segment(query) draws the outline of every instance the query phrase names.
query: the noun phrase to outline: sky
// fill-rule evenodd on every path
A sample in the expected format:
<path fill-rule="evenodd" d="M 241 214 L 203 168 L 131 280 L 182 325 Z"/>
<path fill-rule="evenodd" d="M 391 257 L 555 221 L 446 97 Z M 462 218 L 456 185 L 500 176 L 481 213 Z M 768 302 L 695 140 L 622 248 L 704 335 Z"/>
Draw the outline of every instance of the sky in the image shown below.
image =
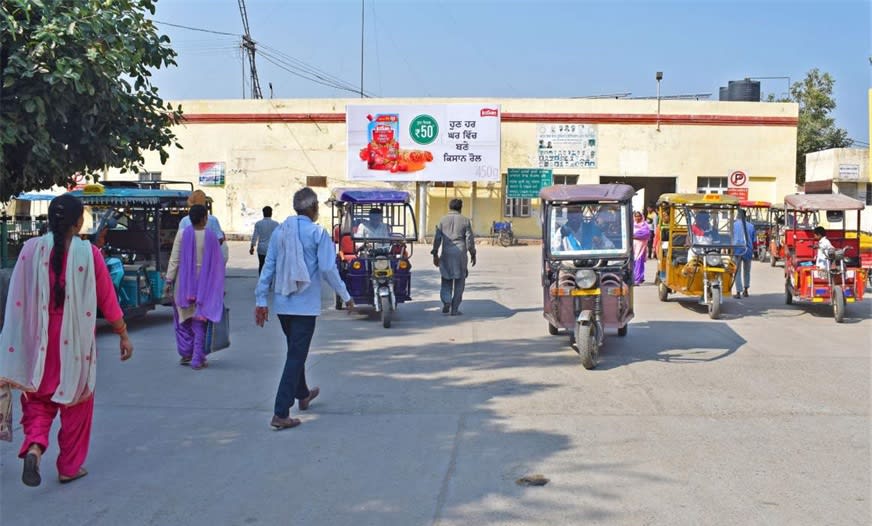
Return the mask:
<path fill-rule="evenodd" d="M 629 93 L 636 97 L 656 95 L 655 71 L 663 71 L 662 95 L 709 93 L 717 101 L 719 87 L 746 77 L 790 77 L 762 80 L 762 92 L 783 95 L 813 67 L 829 73 L 835 78 L 836 123 L 863 147 L 869 142 L 868 92 L 872 70 L 872 0 L 690 0 L 686 1 L 560 0 L 248 0 L 246 4 L 251 36 L 258 46 L 257 68 L 264 97 L 281 98 L 354 97 L 358 94 L 306 80 L 287 71 L 288 65 L 313 67 L 341 80 L 352 90 L 360 90 L 362 3 L 364 26 L 364 92 L 383 97 L 568 97 Z M 243 26 L 237 0 L 158 0 L 156 21 L 230 33 L 236 36 L 214 34 L 158 24 L 178 52 L 178 67 L 155 72 L 154 81 L 165 100 L 230 99 L 243 97 L 242 57 L 239 46 Z"/>

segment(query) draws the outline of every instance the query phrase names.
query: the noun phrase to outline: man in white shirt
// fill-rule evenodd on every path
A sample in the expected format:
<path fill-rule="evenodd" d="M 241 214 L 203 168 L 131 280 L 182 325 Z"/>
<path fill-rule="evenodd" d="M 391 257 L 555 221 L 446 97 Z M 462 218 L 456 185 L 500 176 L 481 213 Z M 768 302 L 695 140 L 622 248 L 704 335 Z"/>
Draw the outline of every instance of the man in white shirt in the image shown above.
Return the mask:
<path fill-rule="evenodd" d="M 362 222 L 358 229 L 357 233 L 355 237 L 370 239 L 388 239 L 392 236 L 389 226 L 383 222 L 383 212 L 381 208 L 372 208 L 369 212 L 369 219 Z"/>
<path fill-rule="evenodd" d="M 831 242 L 826 237 L 826 231 L 824 227 L 819 226 L 814 229 L 814 236 L 817 242 L 818 248 L 816 256 L 816 266 L 821 269 L 825 270 L 829 270 L 829 262 L 827 254 L 829 250 L 834 248 Z"/>

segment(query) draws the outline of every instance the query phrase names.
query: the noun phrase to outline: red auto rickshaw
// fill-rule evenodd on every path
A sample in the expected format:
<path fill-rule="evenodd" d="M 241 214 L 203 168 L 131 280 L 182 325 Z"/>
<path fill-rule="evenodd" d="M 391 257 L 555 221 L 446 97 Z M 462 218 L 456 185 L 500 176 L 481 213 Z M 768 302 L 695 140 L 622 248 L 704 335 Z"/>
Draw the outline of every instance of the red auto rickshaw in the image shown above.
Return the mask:
<path fill-rule="evenodd" d="M 865 271 L 861 268 L 859 231 L 860 212 L 864 207 L 864 203 L 841 194 L 795 194 L 785 197 L 785 234 L 784 241 L 785 263 L 785 301 L 788 305 L 797 300 L 813 303 L 824 303 L 832 305 L 835 321 L 840 324 L 844 319 L 846 304 L 862 301 L 865 285 Z M 826 238 L 833 247 L 822 251 L 815 233 L 815 220 L 821 212 L 825 213 L 827 221 L 832 225 L 824 230 Z M 848 236 L 847 221 L 847 212 L 856 211 L 856 232 Z M 841 223 L 840 229 L 832 227 L 833 223 Z"/>

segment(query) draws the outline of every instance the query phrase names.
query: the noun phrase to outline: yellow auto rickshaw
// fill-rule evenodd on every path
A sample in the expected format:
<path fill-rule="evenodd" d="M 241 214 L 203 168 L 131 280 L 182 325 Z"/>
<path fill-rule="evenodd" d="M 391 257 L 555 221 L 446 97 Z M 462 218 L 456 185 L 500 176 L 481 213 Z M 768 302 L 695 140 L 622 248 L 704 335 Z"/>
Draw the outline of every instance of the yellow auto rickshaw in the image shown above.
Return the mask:
<path fill-rule="evenodd" d="M 739 200 L 733 196 L 713 194 L 663 194 L 657 202 L 660 217 L 658 274 L 656 280 L 660 300 L 665 302 L 671 292 L 699 298 L 701 304 L 707 305 L 710 317 L 717 320 L 720 316 L 723 298 L 731 290 L 736 270 L 733 257 L 737 248 L 747 249 L 748 245 L 744 216 L 740 214 Z"/>

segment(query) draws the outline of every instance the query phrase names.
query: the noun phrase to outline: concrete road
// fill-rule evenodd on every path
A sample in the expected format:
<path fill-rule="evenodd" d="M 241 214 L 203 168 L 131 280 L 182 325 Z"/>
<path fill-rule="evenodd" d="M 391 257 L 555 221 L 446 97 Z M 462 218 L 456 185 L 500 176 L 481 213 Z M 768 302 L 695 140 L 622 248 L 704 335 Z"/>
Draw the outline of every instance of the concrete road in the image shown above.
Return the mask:
<path fill-rule="evenodd" d="M 129 325 L 137 351 L 132 362 L 117 361 L 117 337 L 103 330 L 99 335 L 100 365 L 88 477 L 64 487 L 56 482 L 54 443 L 42 461 L 43 485 L 35 490 L 21 485 L 17 450 L 22 434 L 0 448 L 0 523 L 4 525 L 243 525 L 270 524 L 341 525 L 595 524 L 784 524 L 837 525 L 870 524 L 870 303 L 849 306 L 847 322 L 838 326 L 825 308 L 784 305 L 781 270 L 755 264 L 750 299 L 727 300 L 723 321 L 713 321 L 691 300 L 658 302 L 655 288 L 647 283 L 636 292 L 637 314 L 626 338 L 609 335 L 597 370 L 584 371 L 566 336 L 549 336 L 541 312 L 538 247 L 483 247 L 468 284 L 463 317 L 444 317 L 439 311 L 438 276 L 422 246 L 415 255 L 414 303 L 402 305 L 391 329 L 385 330 L 374 316 L 327 310 L 318 323 L 307 375 L 323 391 L 298 428 L 275 433 L 267 426 L 286 347 L 276 319 L 257 330 L 252 313 L 256 263 L 244 244 L 233 244 L 228 284 L 234 346 L 211 357 L 209 369 L 197 372 L 177 365 L 170 313 L 163 309 Z M 551 480 L 545 487 L 520 487 L 515 479 L 539 473 Z"/>

